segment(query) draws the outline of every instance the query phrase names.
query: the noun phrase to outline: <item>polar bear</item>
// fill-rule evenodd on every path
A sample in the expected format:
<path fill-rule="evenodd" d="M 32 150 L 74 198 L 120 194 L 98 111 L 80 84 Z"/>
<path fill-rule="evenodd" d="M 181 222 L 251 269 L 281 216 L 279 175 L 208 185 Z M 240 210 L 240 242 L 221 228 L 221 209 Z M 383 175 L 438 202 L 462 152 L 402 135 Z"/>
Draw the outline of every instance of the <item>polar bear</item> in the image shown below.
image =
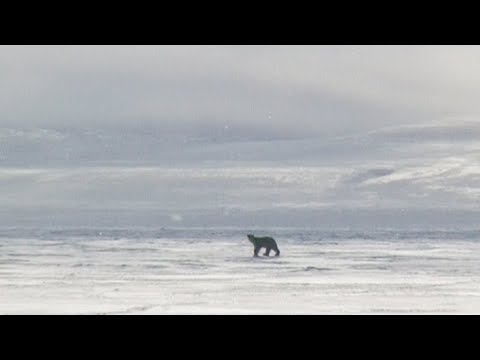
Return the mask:
<path fill-rule="evenodd" d="M 270 251 L 273 250 L 275 251 L 275 256 L 279 256 L 280 255 L 280 251 L 275 240 L 271 237 L 256 237 L 252 234 L 248 234 L 247 236 L 249 240 L 254 246 L 254 257 L 258 257 L 259 250 L 263 247 L 267 249 L 263 255 L 265 256 L 269 256 Z"/>

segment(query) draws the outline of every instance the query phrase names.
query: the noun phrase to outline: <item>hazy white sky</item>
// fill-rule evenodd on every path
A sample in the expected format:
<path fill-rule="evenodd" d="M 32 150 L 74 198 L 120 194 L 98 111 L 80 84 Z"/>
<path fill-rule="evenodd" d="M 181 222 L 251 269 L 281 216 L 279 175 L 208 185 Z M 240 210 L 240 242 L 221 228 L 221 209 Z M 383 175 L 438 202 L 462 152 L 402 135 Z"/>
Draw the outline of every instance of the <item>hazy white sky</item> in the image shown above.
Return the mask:
<path fill-rule="evenodd" d="M 457 117 L 476 118 L 480 113 L 478 95 L 480 88 L 480 47 L 476 46 L 0 46 L 0 127 L 70 127 L 91 128 L 153 127 L 158 129 L 199 132 L 228 127 L 230 131 L 244 134 L 267 133 L 283 136 L 327 135 L 371 129 L 378 127 Z"/>
<path fill-rule="evenodd" d="M 280 214 L 289 220 L 295 211 L 309 215 L 314 223 L 316 210 L 344 209 L 405 210 L 456 209 L 476 211 L 480 195 L 480 100 L 480 46 L 0 46 L 0 195 L 5 209 L 136 209 L 165 211 L 168 219 L 183 219 L 186 212 L 191 210 L 193 219 L 202 211 L 215 213 L 214 219 L 228 223 L 235 212 L 270 211 L 274 223 Z"/>

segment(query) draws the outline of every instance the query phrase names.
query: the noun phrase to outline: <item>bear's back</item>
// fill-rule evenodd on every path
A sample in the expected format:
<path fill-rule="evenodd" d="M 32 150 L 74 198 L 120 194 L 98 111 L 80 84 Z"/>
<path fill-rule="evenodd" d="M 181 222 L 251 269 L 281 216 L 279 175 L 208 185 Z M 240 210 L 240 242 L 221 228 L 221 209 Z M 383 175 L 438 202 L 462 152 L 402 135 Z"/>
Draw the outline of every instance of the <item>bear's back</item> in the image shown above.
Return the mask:
<path fill-rule="evenodd" d="M 271 237 L 254 237 L 255 241 L 257 244 L 257 246 L 276 247 L 276 241 Z"/>

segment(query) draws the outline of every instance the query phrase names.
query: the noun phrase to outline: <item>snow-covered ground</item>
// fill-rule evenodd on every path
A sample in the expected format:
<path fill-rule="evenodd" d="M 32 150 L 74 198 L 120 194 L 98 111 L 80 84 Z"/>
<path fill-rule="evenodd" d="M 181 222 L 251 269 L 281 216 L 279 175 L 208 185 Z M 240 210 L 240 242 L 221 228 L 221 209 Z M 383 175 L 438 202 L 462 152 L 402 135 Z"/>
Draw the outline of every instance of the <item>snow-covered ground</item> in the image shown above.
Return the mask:
<path fill-rule="evenodd" d="M 480 313 L 480 231 L 343 231 L 304 229 L 270 229 L 258 231 L 243 229 L 32 229 L 5 228 L 0 231 L 0 314 L 295 314 Z M 274 234 L 281 250 L 281 257 L 253 258 L 251 245 L 244 234 L 251 231 L 258 235 Z"/>

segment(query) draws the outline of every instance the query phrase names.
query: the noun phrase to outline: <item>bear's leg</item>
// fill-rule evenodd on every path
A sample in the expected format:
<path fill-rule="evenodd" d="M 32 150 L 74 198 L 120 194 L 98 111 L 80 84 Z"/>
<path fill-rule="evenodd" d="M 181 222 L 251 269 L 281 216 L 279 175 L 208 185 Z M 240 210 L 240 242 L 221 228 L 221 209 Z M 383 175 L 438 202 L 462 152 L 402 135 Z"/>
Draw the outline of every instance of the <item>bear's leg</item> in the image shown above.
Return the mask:
<path fill-rule="evenodd" d="M 260 251 L 260 247 L 254 247 L 254 257 L 258 257 L 258 252 Z"/>
<path fill-rule="evenodd" d="M 280 251 L 277 246 L 274 250 L 275 252 L 275 256 L 279 256 L 280 255 Z"/>
<path fill-rule="evenodd" d="M 266 248 L 266 250 L 264 254 L 264 256 L 269 256 L 269 254 L 271 250 L 271 248 Z"/>

